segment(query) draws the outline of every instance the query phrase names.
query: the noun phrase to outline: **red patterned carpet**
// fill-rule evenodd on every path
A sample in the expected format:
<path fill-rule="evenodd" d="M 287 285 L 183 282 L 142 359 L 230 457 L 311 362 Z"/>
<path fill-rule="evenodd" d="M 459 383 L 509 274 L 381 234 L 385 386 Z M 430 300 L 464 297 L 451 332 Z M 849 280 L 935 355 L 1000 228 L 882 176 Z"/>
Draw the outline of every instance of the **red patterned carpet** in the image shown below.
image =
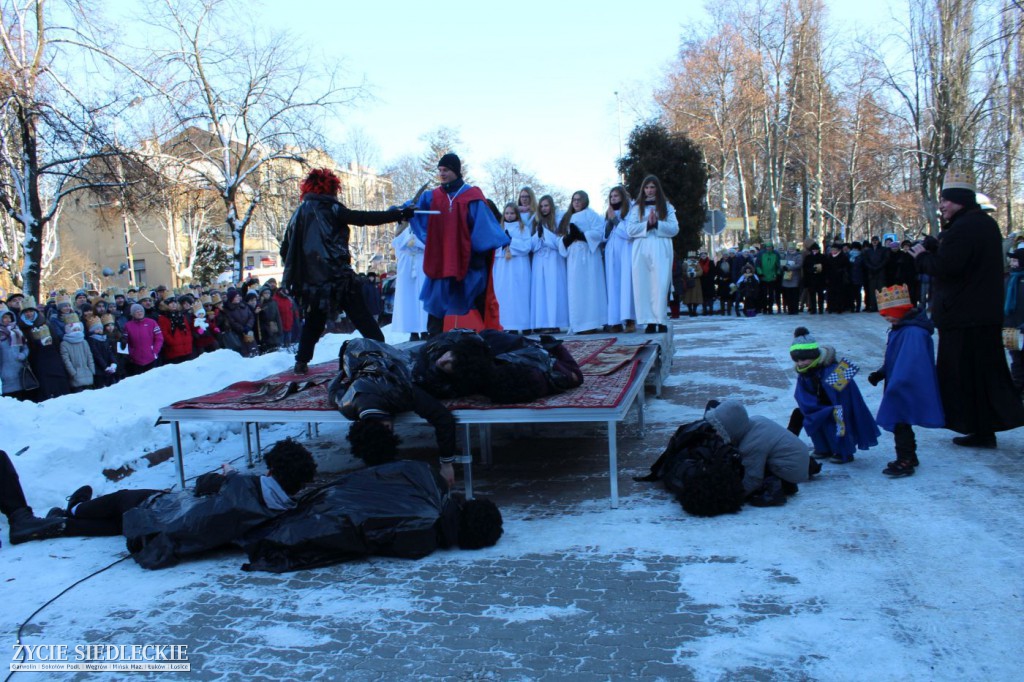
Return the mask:
<path fill-rule="evenodd" d="M 608 408 L 616 406 L 626 391 L 639 363 L 635 358 L 640 346 L 615 346 L 615 338 L 567 340 L 565 346 L 581 366 L 585 376 L 585 384 L 575 389 L 527 404 L 509 405 L 495 405 L 485 398 L 474 396 L 444 402 L 451 409 L 502 409 L 527 407 L 534 409 L 575 408 Z M 327 400 L 327 386 L 338 370 L 337 360 L 311 366 L 307 375 L 298 375 L 290 370 L 273 375 L 259 381 L 239 382 L 213 393 L 177 402 L 170 406 L 174 409 L 259 410 L 272 411 L 331 411 L 335 409 Z"/>

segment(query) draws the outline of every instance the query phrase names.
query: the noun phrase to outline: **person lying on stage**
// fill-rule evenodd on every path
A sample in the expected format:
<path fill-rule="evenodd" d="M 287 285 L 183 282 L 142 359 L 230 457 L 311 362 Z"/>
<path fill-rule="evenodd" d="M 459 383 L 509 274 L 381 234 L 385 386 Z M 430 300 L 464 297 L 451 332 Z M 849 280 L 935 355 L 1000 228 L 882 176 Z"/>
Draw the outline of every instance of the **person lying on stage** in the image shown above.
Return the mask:
<path fill-rule="evenodd" d="M 563 392 L 582 384 L 584 379 L 578 364 L 560 341 L 550 336 L 541 336 L 539 341 L 519 335 L 493 330 L 485 330 L 479 333 L 463 330 L 455 330 L 434 337 L 414 350 L 413 381 L 436 397 L 449 398 L 480 394 L 497 403 L 527 403 L 542 397 Z"/>
<path fill-rule="evenodd" d="M 309 449 L 289 439 L 277 443 L 264 456 L 268 475 L 260 476 L 241 474 L 228 465 L 223 465 L 221 473 L 208 473 L 197 478 L 195 489 L 171 493 L 165 491 L 144 489 L 122 490 L 92 499 L 92 487 L 84 486 L 71 495 L 67 509 L 52 508 L 47 517 L 63 519 L 65 536 L 109 536 L 122 534 L 126 537 L 128 550 L 142 568 L 155 569 L 173 566 L 183 558 L 237 542 L 246 532 L 296 506 L 294 496 L 315 477 L 317 468 Z"/>
<path fill-rule="evenodd" d="M 352 454 L 372 466 L 395 459 L 399 439 L 393 432 L 393 416 L 411 410 L 425 419 L 434 427 L 439 455 L 441 475 L 449 485 L 454 483 L 453 463 L 457 454 L 455 420 L 450 411 L 436 398 L 413 383 L 410 367 L 412 360 L 406 352 L 373 339 L 357 338 L 345 342 L 339 352 L 341 371 L 328 387 L 328 399 L 344 416 L 353 421 L 348 434 Z"/>
<path fill-rule="evenodd" d="M 402 460 L 356 470 L 303 496 L 297 507 L 248 534 L 242 544 L 250 560 L 242 569 L 282 572 L 323 566 L 370 555 L 420 559 L 439 548 L 478 549 L 493 546 L 503 534 L 502 516 L 496 505 L 485 499 L 465 500 L 462 496 L 451 494 L 449 487 L 426 462 Z"/>

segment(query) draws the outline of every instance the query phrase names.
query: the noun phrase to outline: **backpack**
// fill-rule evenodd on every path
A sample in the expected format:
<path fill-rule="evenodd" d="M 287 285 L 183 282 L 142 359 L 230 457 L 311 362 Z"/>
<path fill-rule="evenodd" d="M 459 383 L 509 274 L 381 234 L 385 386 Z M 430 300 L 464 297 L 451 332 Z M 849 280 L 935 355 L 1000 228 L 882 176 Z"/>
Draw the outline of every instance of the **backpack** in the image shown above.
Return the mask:
<path fill-rule="evenodd" d="M 739 511 L 746 496 L 742 483 L 745 472 L 739 452 L 722 438 L 708 422 L 702 419 L 679 427 L 658 459 L 651 467 L 649 475 L 635 480 L 640 481 L 662 481 L 668 491 L 673 493 L 686 511 L 694 515 L 707 517 Z"/>

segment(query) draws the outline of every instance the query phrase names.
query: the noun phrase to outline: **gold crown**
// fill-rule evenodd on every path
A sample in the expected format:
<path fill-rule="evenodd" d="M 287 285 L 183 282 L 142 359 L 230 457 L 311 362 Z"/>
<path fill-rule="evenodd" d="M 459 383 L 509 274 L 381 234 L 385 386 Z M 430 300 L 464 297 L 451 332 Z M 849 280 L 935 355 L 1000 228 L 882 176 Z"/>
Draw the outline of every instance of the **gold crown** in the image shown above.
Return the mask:
<path fill-rule="evenodd" d="M 976 188 L 975 182 L 973 176 L 968 172 L 951 167 L 947 168 L 942 187 L 943 190 L 950 189 L 963 189 L 975 192 Z"/>
<path fill-rule="evenodd" d="M 876 298 L 879 311 L 890 308 L 904 305 L 910 307 L 911 303 L 908 287 L 902 284 L 899 284 L 876 291 Z"/>

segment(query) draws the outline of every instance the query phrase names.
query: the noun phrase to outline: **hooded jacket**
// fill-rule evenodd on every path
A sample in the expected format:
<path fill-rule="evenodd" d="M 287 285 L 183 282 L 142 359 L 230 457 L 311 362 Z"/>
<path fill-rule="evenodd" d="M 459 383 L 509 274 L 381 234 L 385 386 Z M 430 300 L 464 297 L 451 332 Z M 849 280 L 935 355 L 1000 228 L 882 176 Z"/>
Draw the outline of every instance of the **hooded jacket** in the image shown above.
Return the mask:
<path fill-rule="evenodd" d="M 732 444 L 740 453 L 745 470 L 743 482 L 744 489 L 748 495 L 761 487 L 767 472 L 791 483 L 800 483 L 809 479 L 809 455 L 807 446 L 798 437 L 782 426 L 764 417 L 748 415 L 744 406 L 740 402 L 728 400 L 705 412 L 705 418 L 725 441 Z"/>
<path fill-rule="evenodd" d="M 157 322 L 148 317 L 144 317 L 140 320 L 130 319 L 125 328 L 125 335 L 128 345 L 130 362 L 137 366 L 144 367 L 149 365 L 156 361 L 164 342 L 162 333 Z"/>

